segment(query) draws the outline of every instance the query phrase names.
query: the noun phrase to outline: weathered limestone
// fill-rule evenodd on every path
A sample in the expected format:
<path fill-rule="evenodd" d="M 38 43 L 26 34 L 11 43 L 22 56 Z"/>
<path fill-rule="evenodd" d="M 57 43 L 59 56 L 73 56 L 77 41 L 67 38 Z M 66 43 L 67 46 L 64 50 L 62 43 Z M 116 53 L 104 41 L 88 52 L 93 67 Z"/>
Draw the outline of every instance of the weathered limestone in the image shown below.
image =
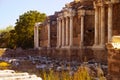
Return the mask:
<path fill-rule="evenodd" d="M 98 29 L 99 25 L 99 21 L 98 23 L 99 19 L 98 17 L 99 15 L 99 11 L 97 10 L 99 10 L 97 6 L 95 5 L 97 4 L 94 4 L 95 12 L 95 35 L 94 42 L 94 46 L 98 45 L 99 43 L 98 44 L 99 40 L 98 41 L 99 37 L 99 33 L 98 35 L 99 31 Z"/>
<path fill-rule="evenodd" d="M 68 26 L 69 28 L 68 23 L 68 17 L 66 17 L 66 45 L 67 47 L 69 43 L 68 42 L 69 37 L 67 36 L 69 35 L 68 32 L 69 31 L 68 28 L 69 30 Z"/>
<path fill-rule="evenodd" d="M 115 0 L 74 0 L 74 1 L 65 5 L 62 10 L 57 13 L 58 14 L 53 15 L 51 19 L 50 20 L 51 24 L 50 22 L 51 31 L 55 29 L 57 24 L 57 38 L 56 37 L 56 35 L 49 36 L 52 38 L 55 37 L 57 40 L 57 44 L 53 47 L 54 40 L 51 40 L 51 47 L 52 49 L 57 46 L 58 52 L 55 53 L 62 54 L 62 51 L 60 50 L 63 50 L 63 54 L 72 54 L 72 56 L 74 56 L 73 54 L 77 55 L 77 51 L 72 53 L 71 50 L 71 49 L 76 48 L 77 48 L 81 49 L 82 47 L 86 49 L 87 48 L 93 49 L 91 51 L 91 53 L 93 53 L 99 57 L 101 54 L 102 51 L 103 57 L 105 53 L 106 55 L 105 47 L 105 43 L 110 42 L 111 40 L 112 35 L 120 33 L 118 30 L 119 24 L 120 23 L 116 21 L 119 20 L 119 16 L 118 15 L 118 20 L 115 16 L 117 13 L 117 9 L 113 14 L 114 10 L 115 9 L 116 9 L 119 7 L 120 7 L 118 3 L 117 5 L 116 2 L 117 0 L 113 1 Z M 47 41 L 49 39 L 43 37 L 41 40 L 45 40 Z M 54 51 L 48 51 L 48 52 L 52 54 L 52 52 L 54 53 L 55 51 L 53 50 Z M 66 49 L 69 49 L 70 51 L 66 52 L 65 48 Z M 56 32 L 50 32 L 50 34 L 49 35 L 54 33 Z M 94 5 L 93 7 L 93 3 L 94 1 Z M 44 23 L 47 25 L 48 21 L 47 23 Z M 43 41 L 43 43 L 47 43 Z M 43 46 L 45 49 L 46 47 L 45 45 L 45 47 Z M 118 10 L 120 13 L 119 9 Z M 114 32 L 113 30 L 114 28 Z M 45 52 L 47 53 L 47 51 Z M 57 23 L 56 22 L 57 20 Z M 49 31 L 48 32 L 49 34 Z M 102 59 L 102 56 L 101 57 Z"/>
<path fill-rule="evenodd" d="M 34 48 L 37 49 L 39 48 L 39 27 L 41 23 L 39 22 L 35 24 L 34 29 Z"/>
<path fill-rule="evenodd" d="M 81 1 L 79 0 L 73 0 L 76 2 Z"/>
<path fill-rule="evenodd" d="M 96 47 L 101 48 L 99 47 L 104 48 L 105 46 L 106 41 L 105 34 L 106 29 L 105 31 L 106 24 L 106 20 L 105 22 L 106 18 L 106 15 L 108 15 L 108 20 L 107 18 L 108 22 L 107 21 L 108 26 L 107 27 L 108 31 L 107 34 L 108 32 L 107 36 L 108 34 L 107 39 L 108 41 L 106 42 L 111 42 L 112 36 L 112 25 L 113 21 L 111 20 L 113 19 L 112 15 L 113 17 L 112 12 L 113 14 L 112 7 L 113 3 L 110 1 L 106 3 L 105 1 L 100 1 L 102 2 L 97 1 L 95 3 L 94 1 L 95 15 L 95 34 L 94 47 Z M 107 9 L 108 7 L 108 13 L 107 11 L 108 14 L 105 13 L 106 11 L 105 5 L 107 4 L 108 5 Z"/>
<path fill-rule="evenodd" d="M 108 5 L 108 43 L 110 43 L 112 39 L 112 27 L 113 19 L 112 21 L 113 14 L 112 16 L 113 11 L 112 8 L 113 10 L 113 5 L 114 4 L 110 3 Z"/>
<path fill-rule="evenodd" d="M 119 80 L 120 78 L 120 74 L 119 76 L 120 72 L 120 45 L 119 47 L 120 43 L 120 36 L 113 36 L 111 43 L 109 43 L 107 44 L 108 54 L 108 70 L 109 78 L 112 80 Z M 113 45 L 115 44 L 117 44 L 118 45 Z M 114 43 L 114 44 L 113 44 L 113 43 Z"/>
<path fill-rule="evenodd" d="M 59 43 L 61 47 L 62 45 L 62 29 L 61 24 L 62 26 L 61 21 L 60 19 L 59 26 Z"/>
<path fill-rule="evenodd" d="M 27 73 L 16 73 L 15 71 L 11 70 L 6 70 L 8 71 L 4 70 L 0 70 L 0 80 L 43 80 L 41 78 L 36 76 L 37 75 L 30 75 Z M 12 72 L 11 73 L 11 71 L 12 71 Z"/>
<path fill-rule="evenodd" d="M 60 47 L 60 45 L 59 38 L 60 40 L 59 35 L 59 26 L 60 28 L 59 23 L 59 19 L 57 17 L 57 47 Z"/>
<path fill-rule="evenodd" d="M 51 36 L 50 37 L 51 33 L 50 30 L 51 32 L 50 27 L 50 20 L 48 18 L 48 48 L 50 48 L 50 42 L 51 38 L 50 40 Z"/>
<path fill-rule="evenodd" d="M 105 43 L 105 7 L 103 3 L 101 6 L 101 40 L 100 45 L 104 47 Z"/>
<path fill-rule="evenodd" d="M 82 10 L 81 19 L 81 38 L 80 43 L 80 47 L 83 47 L 84 43 L 84 20 L 85 12 L 86 11 Z"/>
<path fill-rule="evenodd" d="M 62 20 L 62 47 L 64 47 L 65 43 L 65 39 L 64 34 L 65 36 L 64 32 L 65 34 L 64 23 L 64 17 Z"/>
<path fill-rule="evenodd" d="M 67 12 L 63 13 L 59 13 L 58 17 L 59 21 L 58 20 L 59 27 L 58 25 L 59 29 L 58 27 L 59 36 L 58 34 L 59 38 L 58 41 L 61 46 L 60 45 L 61 48 L 70 47 L 73 45 L 73 18 L 74 14 L 72 9 L 68 9 Z"/>
<path fill-rule="evenodd" d="M 74 46 L 73 45 L 73 16 L 71 14 L 70 19 L 70 47 Z"/>

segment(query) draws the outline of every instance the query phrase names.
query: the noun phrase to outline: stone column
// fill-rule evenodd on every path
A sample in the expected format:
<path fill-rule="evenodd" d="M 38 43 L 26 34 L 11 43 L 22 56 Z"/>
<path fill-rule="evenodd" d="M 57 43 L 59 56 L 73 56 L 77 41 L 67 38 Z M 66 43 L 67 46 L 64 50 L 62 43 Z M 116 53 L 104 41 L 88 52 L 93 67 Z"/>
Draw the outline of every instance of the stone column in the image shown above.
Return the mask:
<path fill-rule="evenodd" d="M 50 36 L 51 38 L 50 34 L 51 35 L 50 31 L 51 33 L 50 28 L 50 20 L 48 20 L 48 26 L 47 24 L 48 28 L 48 48 L 52 47 L 50 45 Z"/>
<path fill-rule="evenodd" d="M 68 34 L 68 30 L 69 32 L 68 27 L 68 17 L 66 17 L 66 45 L 67 47 L 69 43 L 68 42 L 68 37 L 69 39 Z"/>
<path fill-rule="evenodd" d="M 81 38 L 80 43 L 80 47 L 83 47 L 84 43 L 84 20 L 85 14 L 85 10 L 82 10 L 81 13 L 81 36 L 80 40 Z"/>
<path fill-rule="evenodd" d="M 99 10 L 97 6 L 95 4 L 95 33 L 94 44 L 95 46 L 98 45 L 99 41 L 99 28 L 98 30 L 99 26 Z"/>
<path fill-rule="evenodd" d="M 65 45 L 64 40 L 65 37 L 63 36 L 65 35 L 64 32 L 64 17 L 62 20 L 62 47 Z"/>
<path fill-rule="evenodd" d="M 61 46 L 60 45 L 59 38 L 59 26 L 60 28 L 59 23 L 59 19 L 57 17 L 57 47 Z"/>
<path fill-rule="evenodd" d="M 39 25 L 42 23 L 35 23 L 34 30 L 34 48 L 37 49 L 39 48 Z"/>
<path fill-rule="evenodd" d="M 112 19 L 112 15 L 113 17 L 112 13 L 113 13 L 112 9 L 113 5 L 111 4 L 112 3 L 108 4 L 108 43 L 110 43 L 112 39 L 112 25 L 113 27 L 112 22 L 113 24 Z"/>
<path fill-rule="evenodd" d="M 100 45 L 103 46 L 105 45 L 105 6 L 103 4 L 101 7 L 101 40 Z"/>
<path fill-rule="evenodd" d="M 73 45 L 73 16 L 71 14 L 70 19 L 70 47 L 74 46 Z"/>
<path fill-rule="evenodd" d="M 81 35 L 80 46 L 81 48 L 84 44 L 84 14 L 82 14 L 81 17 Z"/>
<path fill-rule="evenodd" d="M 62 23 L 61 25 L 61 20 L 60 18 L 59 25 L 59 43 L 61 47 L 62 43 L 62 25 L 61 27 Z"/>

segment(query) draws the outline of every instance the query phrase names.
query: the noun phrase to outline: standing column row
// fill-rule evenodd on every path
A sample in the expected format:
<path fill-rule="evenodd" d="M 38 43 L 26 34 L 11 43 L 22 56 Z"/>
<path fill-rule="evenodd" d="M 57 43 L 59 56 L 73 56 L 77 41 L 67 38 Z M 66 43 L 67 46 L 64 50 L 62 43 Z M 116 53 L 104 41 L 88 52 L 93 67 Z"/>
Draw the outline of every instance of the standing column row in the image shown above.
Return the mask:
<path fill-rule="evenodd" d="M 105 8 L 104 4 L 101 3 L 101 6 L 99 6 L 95 5 L 95 39 L 94 44 L 95 46 L 99 46 L 104 47 L 105 45 Z M 112 39 L 112 12 L 113 14 L 112 9 L 112 4 L 108 4 L 108 24 L 107 22 L 108 26 L 108 41 L 109 43 Z M 100 32 L 100 36 L 99 34 Z"/>
<path fill-rule="evenodd" d="M 94 46 L 99 46 L 104 47 L 105 43 L 105 9 L 104 5 L 99 6 L 99 7 L 95 5 L 95 37 Z"/>
<path fill-rule="evenodd" d="M 73 17 L 72 16 L 70 17 L 59 18 L 58 22 L 57 22 L 58 24 L 58 28 L 57 32 L 58 30 L 57 35 L 57 39 L 58 37 L 57 41 L 57 43 L 58 41 L 57 46 L 60 47 L 72 46 L 73 42 Z M 70 30 L 70 35 L 69 33 Z M 69 36 L 70 36 L 70 37 L 69 38 Z"/>

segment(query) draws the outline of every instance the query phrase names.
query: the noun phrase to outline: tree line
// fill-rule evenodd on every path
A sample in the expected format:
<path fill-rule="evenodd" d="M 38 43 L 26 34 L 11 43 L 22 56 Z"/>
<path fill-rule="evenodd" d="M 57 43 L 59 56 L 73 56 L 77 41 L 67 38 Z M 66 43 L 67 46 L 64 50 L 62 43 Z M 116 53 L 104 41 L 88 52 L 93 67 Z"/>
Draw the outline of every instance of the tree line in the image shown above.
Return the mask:
<path fill-rule="evenodd" d="M 37 11 L 31 11 L 31 10 L 26 12 L 18 17 L 20 18 L 16 20 L 15 26 L 10 26 L 12 25 L 8 26 L 5 30 L 0 30 L 0 47 L 13 48 L 11 49 L 20 47 L 24 49 L 30 48 L 33 48 L 34 44 L 34 26 L 36 22 L 43 22 L 45 20 L 46 16 L 46 15 L 45 13 L 41 13 Z"/>

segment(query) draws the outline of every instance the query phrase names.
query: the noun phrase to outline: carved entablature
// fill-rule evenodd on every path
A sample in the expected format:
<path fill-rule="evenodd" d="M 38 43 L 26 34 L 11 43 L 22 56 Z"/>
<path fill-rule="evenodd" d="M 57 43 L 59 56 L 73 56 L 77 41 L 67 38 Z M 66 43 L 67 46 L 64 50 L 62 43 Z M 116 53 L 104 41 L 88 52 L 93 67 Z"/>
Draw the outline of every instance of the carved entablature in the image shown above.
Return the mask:
<path fill-rule="evenodd" d="M 74 10 L 71 8 L 63 8 L 63 9 L 58 15 L 59 18 L 67 17 L 71 16 L 74 16 L 75 14 L 75 10 Z"/>
<path fill-rule="evenodd" d="M 86 14 L 86 10 L 82 9 L 77 11 L 79 17 L 80 16 L 85 16 Z"/>
<path fill-rule="evenodd" d="M 74 0 L 74 2 L 79 2 L 81 0 Z"/>
<path fill-rule="evenodd" d="M 36 24 L 35 22 L 35 27 L 39 27 L 42 23 L 41 22 L 37 22 Z"/>
<path fill-rule="evenodd" d="M 111 4 L 120 3 L 120 0 L 95 0 L 94 3 L 94 8 L 95 6 L 95 5 L 100 6 L 102 6 L 104 4 L 108 4 L 113 3 Z"/>
<path fill-rule="evenodd" d="M 111 0 L 112 3 L 120 3 L 120 0 Z"/>
<path fill-rule="evenodd" d="M 70 3 L 69 3 L 65 4 L 66 9 L 67 8 L 70 8 L 71 7 Z"/>

